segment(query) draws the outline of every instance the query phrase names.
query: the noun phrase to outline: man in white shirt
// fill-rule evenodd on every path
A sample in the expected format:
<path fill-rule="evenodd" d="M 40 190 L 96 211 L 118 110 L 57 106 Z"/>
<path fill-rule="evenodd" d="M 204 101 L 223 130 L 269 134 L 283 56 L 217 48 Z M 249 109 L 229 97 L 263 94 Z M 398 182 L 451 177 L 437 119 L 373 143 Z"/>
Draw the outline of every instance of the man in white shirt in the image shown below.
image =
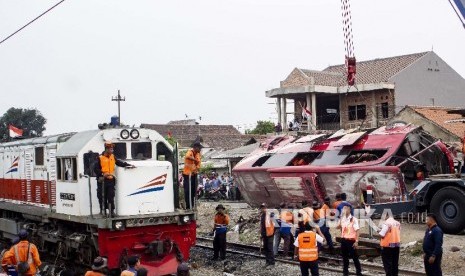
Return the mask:
<path fill-rule="evenodd" d="M 344 206 L 342 209 L 342 213 L 337 228 L 341 230 L 341 251 L 343 259 L 343 275 L 349 275 L 349 258 L 352 257 L 356 270 L 356 275 L 362 275 L 360 261 L 356 250 L 358 246 L 359 232 L 360 227 L 357 219 L 351 215 L 351 206 Z"/>
<path fill-rule="evenodd" d="M 309 276 L 309 269 L 312 276 L 319 276 L 318 265 L 318 243 L 324 243 L 325 241 L 323 237 L 313 231 L 309 222 L 304 225 L 304 231 L 298 235 L 294 243 L 295 250 L 294 251 L 295 258 L 299 258 L 301 272 L 302 276 Z"/>

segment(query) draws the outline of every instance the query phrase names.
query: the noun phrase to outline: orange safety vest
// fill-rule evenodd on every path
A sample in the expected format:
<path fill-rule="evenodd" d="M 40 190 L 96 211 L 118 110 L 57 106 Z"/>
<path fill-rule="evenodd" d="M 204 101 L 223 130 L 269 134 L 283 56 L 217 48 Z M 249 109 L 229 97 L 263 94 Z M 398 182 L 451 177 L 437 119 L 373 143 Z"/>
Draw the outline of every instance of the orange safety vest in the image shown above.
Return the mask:
<path fill-rule="evenodd" d="M 284 222 L 289 223 L 293 223 L 293 216 L 292 212 L 288 211 L 282 211 L 281 216 L 281 220 Z"/>
<path fill-rule="evenodd" d="M 116 161 L 114 155 L 112 154 L 108 157 L 104 156 L 106 155 L 99 155 L 101 168 L 102 173 L 106 173 L 113 174 L 115 170 Z"/>
<path fill-rule="evenodd" d="M 343 201 L 339 200 L 337 202 L 336 200 L 333 204 L 333 209 L 337 209 L 338 205 Z"/>
<path fill-rule="evenodd" d="M 325 204 L 323 204 L 323 206 L 319 209 L 314 210 L 313 217 L 315 221 L 320 219 L 321 218 L 325 218 L 326 216 L 326 210 L 329 210 L 329 206 Z"/>
<path fill-rule="evenodd" d="M 269 215 L 266 215 L 265 220 L 265 226 L 266 232 L 266 236 L 269 237 L 274 235 L 274 225 Z"/>
<path fill-rule="evenodd" d="M 298 243 L 299 247 L 298 251 L 299 257 L 299 261 L 303 261 L 305 262 L 312 261 L 316 261 L 318 258 L 318 252 L 316 240 L 316 233 L 312 231 L 308 232 L 304 232 L 299 234 L 298 237 Z"/>
<path fill-rule="evenodd" d="M 196 174 L 200 168 L 201 159 L 200 154 L 201 153 L 195 153 L 193 149 L 191 149 L 187 151 L 187 152 L 184 159 L 184 165 L 183 174 L 186 175 Z M 197 166 L 194 161 L 189 158 L 193 158 L 192 157 L 198 162 Z"/>
<path fill-rule="evenodd" d="M 385 236 L 381 238 L 380 245 L 382 247 L 399 247 L 400 245 L 400 223 L 394 220 L 390 221 L 389 222 L 389 218 L 386 223 L 389 228 L 389 229 L 385 235 Z"/>
<path fill-rule="evenodd" d="M 225 225 L 229 225 L 230 220 L 228 215 L 226 214 L 222 215 L 218 213 L 215 215 L 214 222 L 216 224 Z"/>
<path fill-rule="evenodd" d="M 312 212 L 313 214 L 313 209 L 309 207 L 306 207 L 300 210 L 299 211 L 300 214 L 302 214 L 302 220 L 305 225 L 307 223 L 310 222 L 310 216 Z"/>
<path fill-rule="evenodd" d="M 352 217 L 351 216 L 349 223 L 346 225 L 341 225 L 342 227 L 342 231 L 341 236 L 343 239 L 354 240 L 356 239 L 356 230 L 354 229 L 354 225 L 356 218 Z"/>

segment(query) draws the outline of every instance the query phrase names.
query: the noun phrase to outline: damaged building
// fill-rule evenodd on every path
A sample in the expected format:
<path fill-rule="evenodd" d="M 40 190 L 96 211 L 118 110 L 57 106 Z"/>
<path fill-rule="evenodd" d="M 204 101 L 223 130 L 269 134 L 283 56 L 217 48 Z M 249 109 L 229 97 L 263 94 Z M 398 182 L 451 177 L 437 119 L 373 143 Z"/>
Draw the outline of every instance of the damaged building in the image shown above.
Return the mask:
<path fill-rule="evenodd" d="M 461 76 L 433 51 L 357 62 L 357 75 L 356 80 L 357 88 L 346 86 L 345 65 L 330 66 L 321 71 L 296 68 L 290 73 L 286 79 L 280 82 L 280 87 L 266 91 L 266 96 L 275 99 L 279 122 L 285 127 L 292 119 L 296 119 L 302 124 L 302 130 L 331 130 L 357 128 L 374 128 L 384 125 L 391 119 L 406 105 L 428 105 L 457 106 L 457 103 L 464 103 L 465 81 Z M 302 115 L 303 108 L 307 109 L 311 115 L 309 120 L 305 120 Z"/>

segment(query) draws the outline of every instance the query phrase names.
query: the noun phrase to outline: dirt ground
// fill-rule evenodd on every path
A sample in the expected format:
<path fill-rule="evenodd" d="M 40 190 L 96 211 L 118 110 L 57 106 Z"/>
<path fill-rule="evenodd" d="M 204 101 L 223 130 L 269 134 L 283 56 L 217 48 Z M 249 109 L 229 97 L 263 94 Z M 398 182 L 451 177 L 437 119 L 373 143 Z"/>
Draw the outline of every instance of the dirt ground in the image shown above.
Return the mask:
<path fill-rule="evenodd" d="M 235 203 L 221 202 L 226 208 L 231 220 L 228 234 L 228 241 L 248 244 L 259 245 L 260 241 L 259 236 L 259 210 L 250 207 L 244 203 Z M 401 221 L 402 225 L 401 232 L 401 239 L 402 245 L 400 259 L 400 267 L 413 270 L 424 271 L 421 243 L 427 226 L 422 223 L 409 223 L 406 221 Z M 464 275 L 462 270 L 465 259 L 465 235 L 445 235 L 444 238 L 442 266 L 444 275 Z M 198 223 L 197 236 L 207 236 L 212 231 L 213 219 L 218 202 L 199 202 L 198 209 Z M 247 222 L 242 228 L 240 234 L 234 231 L 241 217 Z M 339 235 L 337 229 L 331 229 L 333 240 Z M 362 233 L 368 234 L 368 225 L 362 226 Z M 381 258 L 374 258 L 374 262 L 381 264 Z M 375 221 L 376 225 L 379 222 Z"/>

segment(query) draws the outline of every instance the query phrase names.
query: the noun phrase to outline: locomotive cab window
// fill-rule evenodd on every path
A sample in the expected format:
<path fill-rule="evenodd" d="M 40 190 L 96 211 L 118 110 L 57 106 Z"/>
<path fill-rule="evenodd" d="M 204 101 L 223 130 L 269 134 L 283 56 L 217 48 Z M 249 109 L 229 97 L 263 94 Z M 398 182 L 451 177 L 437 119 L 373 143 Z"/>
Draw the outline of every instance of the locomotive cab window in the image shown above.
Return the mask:
<path fill-rule="evenodd" d="M 57 158 L 57 179 L 60 180 L 70 182 L 77 181 L 77 165 L 76 158 Z"/>
<path fill-rule="evenodd" d="M 35 156 L 34 154 L 35 161 L 35 165 L 38 166 L 43 166 L 44 164 L 44 147 L 42 146 L 35 148 Z"/>
<path fill-rule="evenodd" d="M 139 160 L 151 159 L 152 157 L 152 146 L 151 142 L 134 142 L 132 143 L 131 144 L 131 155 L 132 159 Z"/>
<path fill-rule="evenodd" d="M 127 159 L 127 152 L 126 143 L 114 143 L 114 154 L 117 159 L 119 159 L 123 160 Z"/>
<path fill-rule="evenodd" d="M 168 161 L 173 162 L 173 154 L 167 146 L 162 142 L 158 142 L 156 147 L 157 153 L 156 151 L 157 159 L 157 160 L 162 161 Z"/>

